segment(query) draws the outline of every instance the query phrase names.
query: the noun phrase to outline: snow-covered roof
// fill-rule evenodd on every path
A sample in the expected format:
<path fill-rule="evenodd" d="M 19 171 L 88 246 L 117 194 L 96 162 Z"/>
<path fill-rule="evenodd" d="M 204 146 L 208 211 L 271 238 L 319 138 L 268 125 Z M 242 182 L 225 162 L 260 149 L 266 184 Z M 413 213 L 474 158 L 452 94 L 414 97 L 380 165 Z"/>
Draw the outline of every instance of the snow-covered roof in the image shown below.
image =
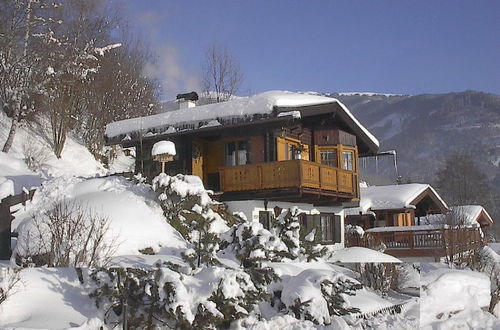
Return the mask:
<path fill-rule="evenodd" d="M 425 222 L 431 224 L 441 224 L 445 223 L 450 219 L 450 220 L 454 219 L 463 222 L 467 225 L 474 225 L 478 223 L 478 219 L 483 211 L 486 219 L 489 224 L 493 224 L 493 220 L 486 210 L 480 205 L 463 205 L 457 206 L 450 207 L 449 218 L 445 215 L 439 214 L 426 216 Z M 487 225 L 485 222 L 483 225 Z"/>
<path fill-rule="evenodd" d="M 150 129 L 163 127 L 180 129 L 179 126 L 186 124 L 198 124 L 211 121 L 222 118 L 226 119 L 251 117 L 255 115 L 264 115 L 271 116 L 276 108 L 296 108 L 326 104 L 337 104 L 344 113 L 359 127 L 362 132 L 374 145 L 379 146 L 379 142 L 352 114 L 345 105 L 338 100 L 334 98 L 316 95 L 290 92 L 286 91 L 270 91 L 247 97 L 243 97 L 220 103 L 209 104 L 195 107 L 166 112 L 159 114 L 148 116 L 123 120 L 111 123 L 107 125 L 105 134 L 109 138 L 116 137 L 130 132 L 141 131 L 145 132 Z M 299 109 L 303 111 L 307 111 L 307 109 Z M 296 118 L 297 114 L 292 114 Z"/>
<path fill-rule="evenodd" d="M 412 202 L 425 191 L 429 189 L 442 204 L 446 208 L 447 208 L 446 204 L 433 188 L 428 184 L 423 184 L 414 183 L 410 184 L 393 185 L 381 186 L 376 186 L 360 187 L 360 207 L 345 209 L 346 215 L 353 215 L 366 214 L 370 214 L 370 211 L 393 209 L 403 209 L 414 208 L 416 207 Z"/>

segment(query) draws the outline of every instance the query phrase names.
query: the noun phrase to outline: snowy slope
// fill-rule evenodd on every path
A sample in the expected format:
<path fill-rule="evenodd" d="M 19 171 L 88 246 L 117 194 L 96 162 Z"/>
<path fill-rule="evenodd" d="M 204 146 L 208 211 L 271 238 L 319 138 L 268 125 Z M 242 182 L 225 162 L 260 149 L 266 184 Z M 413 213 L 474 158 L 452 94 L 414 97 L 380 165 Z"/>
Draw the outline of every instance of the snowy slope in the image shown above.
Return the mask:
<path fill-rule="evenodd" d="M 78 140 L 71 133 L 67 138 L 65 146 L 62 153 L 61 159 L 57 159 L 52 150 L 50 139 L 51 134 L 48 126 L 43 119 L 40 119 L 41 124 L 25 123 L 19 128 L 14 139 L 14 142 L 8 156 L 11 159 L 6 161 L 5 156 L 0 157 L 0 165 L 11 162 L 13 158 L 23 161 L 28 155 L 36 158 L 37 167 L 33 169 L 43 178 L 62 176 L 76 176 L 91 177 L 105 174 L 107 171 Z M 0 144 L 2 147 L 7 138 L 10 127 L 11 120 L 0 110 Z M 0 176 L 4 174 L 0 171 Z M 19 184 L 23 183 L 20 179 Z"/>
<path fill-rule="evenodd" d="M 49 209 L 55 201 L 64 200 L 68 203 L 76 203 L 95 213 L 108 218 L 110 229 L 106 237 L 109 243 L 115 246 L 114 256 L 140 255 L 139 250 L 149 248 L 159 254 L 179 256 L 188 246 L 177 231 L 168 224 L 159 205 L 156 201 L 156 194 L 146 185 L 135 185 L 120 177 L 113 177 L 89 179 L 70 177 L 72 178 L 61 177 L 47 182 L 35 195 L 32 203 L 25 209 L 16 213 L 16 218 L 13 223 L 13 228 L 19 232 L 19 242 L 16 251 L 21 252 L 25 245 L 35 244 L 35 241 L 24 241 L 33 225 L 32 214 L 40 214 Z"/>

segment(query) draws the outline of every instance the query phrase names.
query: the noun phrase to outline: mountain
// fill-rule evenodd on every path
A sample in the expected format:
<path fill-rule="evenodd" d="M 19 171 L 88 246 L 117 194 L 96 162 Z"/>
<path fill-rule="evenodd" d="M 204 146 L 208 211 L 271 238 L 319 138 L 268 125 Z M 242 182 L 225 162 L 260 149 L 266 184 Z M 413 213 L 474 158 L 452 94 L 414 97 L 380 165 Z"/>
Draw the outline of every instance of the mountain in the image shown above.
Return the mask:
<path fill-rule="evenodd" d="M 409 180 L 433 183 L 435 179 L 435 173 L 444 165 L 444 160 L 450 153 L 458 151 L 468 153 L 475 159 L 492 182 L 497 182 L 496 187 L 500 187 L 500 96 L 476 91 L 456 92 L 458 93 L 410 95 L 403 95 L 368 93 L 334 93 L 328 94 L 344 102 L 354 114 L 380 141 L 380 151 L 395 149 L 397 153 L 398 171 L 405 181 Z M 387 157 L 379 157 L 378 175 L 383 175 L 394 180 L 396 175 L 392 160 Z M 362 160 L 366 173 L 374 175 L 376 171 L 375 160 Z"/>

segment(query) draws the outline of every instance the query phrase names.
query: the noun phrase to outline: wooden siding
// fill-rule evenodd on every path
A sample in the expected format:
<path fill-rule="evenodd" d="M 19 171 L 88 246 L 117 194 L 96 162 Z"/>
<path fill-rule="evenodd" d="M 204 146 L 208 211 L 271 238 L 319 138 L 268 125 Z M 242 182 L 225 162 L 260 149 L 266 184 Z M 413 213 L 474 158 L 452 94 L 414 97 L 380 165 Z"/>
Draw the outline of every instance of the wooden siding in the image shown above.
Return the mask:
<path fill-rule="evenodd" d="M 204 178 L 204 182 L 207 182 L 208 178 L 208 174 L 218 173 L 218 168 L 224 165 L 225 154 L 225 147 L 223 141 L 216 141 L 214 142 L 209 142 L 204 145 L 204 166 L 203 170 Z"/>
<path fill-rule="evenodd" d="M 348 195 L 352 195 L 356 196 L 357 190 L 356 188 L 358 180 L 356 173 L 318 164 L 316 163 L 303 160 L 291 160 L 285 161 L 245 165 L 220 168 L 221 190 L 227 192 L 284 188 L 296 187 L 299 188 L 308 188 L 342 193 Z"/>
<path fill-rule="evenodd" d="M 314 131 L 314 143 L 319 146 L 328 145 L 334 145 L 341 144 L 347 146 L 356 146 L 356 136 L 348 133 L 344 131 L 337 129 L 322 129 Z"/>
<path fill-rule="evenodd" d="M 249 159 L 250 163 L 261 163 L 265 161 L 265 141 L 264 136 L 251 136 L 249 139 Z"/>

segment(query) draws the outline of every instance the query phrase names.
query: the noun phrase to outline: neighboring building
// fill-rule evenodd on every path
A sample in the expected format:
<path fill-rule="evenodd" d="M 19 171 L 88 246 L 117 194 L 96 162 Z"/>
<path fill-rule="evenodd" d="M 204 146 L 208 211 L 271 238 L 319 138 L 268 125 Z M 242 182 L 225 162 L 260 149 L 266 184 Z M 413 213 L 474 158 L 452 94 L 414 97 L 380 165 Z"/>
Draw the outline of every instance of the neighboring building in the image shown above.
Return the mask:
<path fill-rule="evenodd" d="M 160 173 L 160 165 L 152 160 L 151 153 L 152 144 L 160 140 L 169 140 L 174 142 L 177 148 L 177 154 L 172 162 L 167 164 L 167 173 L 172 174 L 180 173 L 197 175 L 202 179 L 206 187 L 214 191 L 215 198 L 226 203 L 230 210 L 241 211 L 250 219 L 259 220 L 266 226 L 274 210 L 297 206 L 302 214 L 301 223 L 308 228 L 315 226 L 321 227 L 324 243 L 344 243 L 344 208 L 357 206 L 359 201 L 359 174 L 358 157 L 378 154 L 378 141 L 356 119 L 343 104 L 336 99 L 314 95 L 276 91 L 272 91 L 225 102 L 181 109 L 147 117 L 130 119 L 108 124 L 106 131 L 107 144 L 118 144 L 136 149 L 136 170 L 151 178 Z"/>
<path fill-rule="evenodd" d="M 346 223 L 359 226 L 366 230 L 372 228 L 378 227 L 411 226 L 421 224 L 421 219 L 431 214 L 444 214 L 448 212 L 448 207 L 444 201 L 430 185 L 414 183 L 412 184 L 360 187 L 360 206 L 346 210 Z"/>
<path fill-rule="evenodd" d="M 445 215 L 439 214 L 427 216 L 425 219 L 425 224 L 437 225 L 440 224 L 446 224 L 452 226 L 460 225 L 463 226 L 478 226 L 482 229 L 485 229 L 493 225 L 493 220 L 485 209 L 480 205 L 465 205 L 461 206 L 454 206 L 450 207 L 450 212 Z"/>
<path fill-rule="evenodd" d="M 466 227 L 479 227 L 481 230 L 482 239 L 484 243 L 488 243 L 488 236 L 484 233 L 495 224 L 493 220 L 486 210 L 480 205 L 463 205 L 461 206 L 456 206 L 450 207 L 450 212 L 445 215 L 439 214 L 427 216 L 424 220 L 422 224 L 437 225 L 447 225 L 451 227 L 457 226 Z"/>
<path fill-rule="evenodd" d="M 492 220 L 482 207 L 474 206 L 464 206 L 449 208 L 443 200 L 429 184 L 404 184 L 400 185 L 360 187 L 360 203 L 359 207 L 347 209 L 345 212 L 347 224 L 361 226 L 364 230 L 364 236 L 349 235 L 347 245 L 352 246 L 376 247 L 383 246 L 386 253 L 409 262 L 424 261 L 438 261 L 445 257 L 452 258 L 464 252 L 476 249 L 484 242 L 479 229 L 480 224 L 487 226 L 492 224 Z"/>

